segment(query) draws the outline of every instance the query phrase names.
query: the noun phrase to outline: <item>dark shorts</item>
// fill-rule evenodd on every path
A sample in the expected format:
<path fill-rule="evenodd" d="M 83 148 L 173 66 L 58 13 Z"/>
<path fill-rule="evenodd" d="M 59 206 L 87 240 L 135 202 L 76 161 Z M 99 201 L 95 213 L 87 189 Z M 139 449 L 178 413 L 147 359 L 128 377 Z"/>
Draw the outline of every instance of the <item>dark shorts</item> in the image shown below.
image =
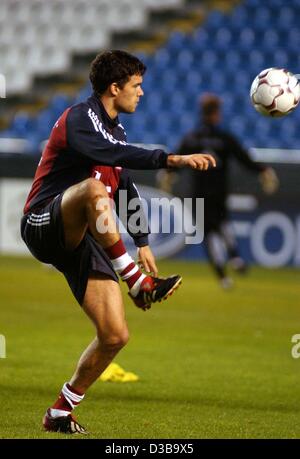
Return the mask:
<path fill-rule="evenodd" d="M 221 195 L 214 196 L 205 198 L 204 205 L 204 229 L 205 235 L 213 231 L 219 232 L 221 225 L 224 221 L 228 219 L 228 212 L 226 206 L 226 202 L 225 198 Z"/>
<path fill-rule="evenodd" d="M 108 275 L 109 277 L 118 282 L 118 278 L 106 253 L 88 231 L 80 244 L 75 250 L 71 251 L 65 248 L 63 223 L 61 213 L 61 206 L 62 194 L 60 194 L 49 203 L 41 208 L 33 210 L 24 215 L 21 221 L 21 234 L 23 239 L 31 253 L 41 262 L 54 265 L 57 269 L 63 273 L 75 297 L 80 305 L 82 304 L 86 289 L 88 278 L 93 274 L 100 273 Z"/>

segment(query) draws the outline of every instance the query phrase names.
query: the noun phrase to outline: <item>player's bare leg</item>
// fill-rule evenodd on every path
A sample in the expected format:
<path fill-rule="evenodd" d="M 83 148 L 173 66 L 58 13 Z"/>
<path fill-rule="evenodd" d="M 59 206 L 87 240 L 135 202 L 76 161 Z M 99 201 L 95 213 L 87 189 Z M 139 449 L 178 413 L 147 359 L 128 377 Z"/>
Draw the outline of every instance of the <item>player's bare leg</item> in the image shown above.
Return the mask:
<path fill-rule="evenodd" d="M 42 422 L 47 431 L 60 431 L 66 433 L 76 433 L 83 434 L 87 433 L 84 427 L 79 424 L 72 414 L 72 410 L 83 400 L 86 391 L 97 379 L 113 359 L 118 352 L 124 347 L 128 340 L 128 331 L 120 288 L 118 283 L 105 275 L 98 274 L 88 280 L 87 287 L 82 307 L 94 324 L 96 329 L 96 337 L 90 344 L 83 353 L 80 358 L 75 371 L 69 383 L 65 383 L 59 397 L 53 405 L 47 411 Z"/>
<path fill-rule="evenodd" d="M 70 381 L 70 385 L 78 391 L 84 393 L 106 368 L 116 355 L 127 343 L 129 336 L 125 316 L 124 308 L 119 284 L 105 275 L 100 275 L 89 279 L 86 292 L 83 303 L 83 309 L 95 325 L 97 336 L 86 349 L 81 356 L 75 372 Z"/>
<path fill-rule="evenodd" d="M 119 233 L 116 226 L 111 207 L 108 203 L 108 195 L 103 182 L 90 178 L 82 182 L 73 186 L 66 190 L 62 198 L 61 209 L 64 226 L 65 240 L 66 247 L 71 250 L 76 248 L 80 243 L 84 236 L 88 228 L 96 241 L 104 248 L 112 263 L 115 270 L 128 285 L 130 297 L 138 307 L 145 310 L 150 308 L 151 303 L 165 299 L 181 284 L 181 276 L 173 276 L 167 279 L 154 278 L 150 276 L 145 276 L 127 253 Z M 97 223 L 99 219 L 106 224 L 102 227 L 107 231 L 101 232 Z"/>
<path fill-rule="evenodd" d="M 114 269 L 127 284 L 133 297 L 137 296 L 143 283 L 147 278 L 133 260 L 128 254 L 116 226 L 107 191 L 103 183 L 95 179 L 90 178 L 67 189 L 62 197 L 61 209 L 64 228 L 66 248 L 71 250 L 76 248 L 80 243 L 84 236 L 88 228 L 94 238 L 101 246 L 105 251 L 112 263 Z"/>
<path fill-rule="evenodd" d="M 97 205 L 102 198 L 103 201 L 108 199 L 108 195 L 105 186 L 102 182 L 92 178 L 89 178 L 67 189 L 63 196 L 61 206 L 62 216 L 64 225 L 65 241 L 66 247 L 71 250 L 76 248 L 80 243 L 84 236 L 88 228 L 97 242 L 104 248 L 111 246 L 120 239 L 120 235 L 117 229 L 110 206 L 106 206 L 97 210 Z M 108 231 L 104 233 L 100 233 L 97 229 L 96 225 L 97 219 L 101 214 L 105 213 L 105 218 L 107 218 L 108 225 L 107 227 Z"/>

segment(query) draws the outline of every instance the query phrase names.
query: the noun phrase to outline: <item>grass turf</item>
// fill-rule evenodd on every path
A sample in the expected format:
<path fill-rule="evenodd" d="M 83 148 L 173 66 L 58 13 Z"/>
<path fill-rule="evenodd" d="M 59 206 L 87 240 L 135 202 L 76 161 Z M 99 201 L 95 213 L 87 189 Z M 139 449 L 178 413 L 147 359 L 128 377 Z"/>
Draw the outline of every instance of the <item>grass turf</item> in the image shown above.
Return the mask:
<path fill-rule="evenodd" d="M 253 268 L 246 278 L 236 278 L 236 287 L 231 291 L 224 292 L 218 286 L 208 267 L 194 263 L 164 261 L 159 263 L 161 274 L 181 273 L 185 281 L 177 293 L 165 302 L 155 305 L 146 313 L 135 308 L 125 294 L 126 310 L 131 336 L 130 342 L 115 360 L 127 370 L 137 372 L 141 381 L 134 383 L 95 383 L 76 412 L 79 421 L 91 431 L 90 438 L 300 438 L 299 414 L 300 404 L 300 361 L 291 357 L 291 336 L 300 332 L 299 292 L 299 271 L 290 269 L 272 270 Z M 0 438 L 70 438 L 60 434 L 44 433 L 41 427 L 41 419 L 47 406 L 54 401 L 63 383 L 69 378 L 82 351 L 94 336 L 93 327 L 73 298 L 62 276 L 58 272 L 48 270 L 32 259 L 0 257 L 0 334 L 6 335 L 7 359 L 0 359 Z"/>

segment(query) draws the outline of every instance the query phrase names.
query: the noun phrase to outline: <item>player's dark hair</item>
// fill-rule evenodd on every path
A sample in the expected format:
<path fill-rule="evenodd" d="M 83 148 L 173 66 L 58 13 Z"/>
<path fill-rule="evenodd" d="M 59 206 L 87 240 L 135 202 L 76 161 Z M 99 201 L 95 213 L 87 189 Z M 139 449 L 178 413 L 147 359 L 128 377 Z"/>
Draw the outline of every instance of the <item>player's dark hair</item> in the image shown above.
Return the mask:
<path fill-rule="evenodd" d="M 90 73 L 89 77 L 94 91 L 99 96 L 104 93 L 107 88 L 113 83 L 117 83 L 120 88 L 124 86 L 131 76 L 136 75 L 143 75 L 146 70 L 146 66 L 136 57 L 122 50 L 113 50 L 111 51 L 106 51 L 98 54 L 91 64 Z"/>
<path fill-rule="evenodd" d="M 206 93 L 201 96 L 200 101 L 200 106 L 203 118 L 206 118 L 219 111 L 222 102 L 220 98 L 214 94 L 210 93 Z"/>

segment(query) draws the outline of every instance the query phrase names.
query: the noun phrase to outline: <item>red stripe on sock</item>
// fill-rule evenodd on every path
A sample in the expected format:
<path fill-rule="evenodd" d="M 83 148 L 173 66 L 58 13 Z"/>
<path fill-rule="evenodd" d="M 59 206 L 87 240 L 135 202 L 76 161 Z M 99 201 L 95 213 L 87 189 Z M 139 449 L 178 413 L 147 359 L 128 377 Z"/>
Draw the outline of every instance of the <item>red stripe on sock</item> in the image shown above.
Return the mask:
<path fill-rule="evenodd" d="M 56 409 L 67 411 L 71 412 L 73 408 L 71 406 L 66 399 L 62 393 L 61 393 L 56 401 L 51 407 L 51 408 Z"/>
<path fill-rule="evenodd" d="M 138 271 L 131 276 L 131 277 L 126 280 L 127 286 L 128 284 L 129 289 L 131 289 L 136 282 L 140 277 L 142 274 L 142 273 L 139 269 Z"/>
<path fill-rule="evenodd" d="M 125 254 L 126 253 L 126 249 L 122 239 L 118 239 L 120 240 L 118 241 L 113 245 L 104 249 L 108 256 L 111 260 L 115 259 Z"/>
<path fill-rule="evenodd" d="M 131 263 L 119 274 L 121 278 L 129 272 L 136 266 L 134 262 Z"/>
<path fill-rule="evenodd" d="M 129 278 L 125 280 L 130 290 L 131 286 L 132 287 L 142 274 L 141 270 L 139 269 L 134 273 L 129 277 Z M 120 276 L 121 278 L 133 269 L 137 265 L 134 263 L 130 263 L 120 274 Z"/>
<path fill-rule="evenodd" d="M 121 238 L 120 240 L 116 242 L 113 246 L 106 248 L 105 251 L 111 260 L 113 260 L 120 257 L 126 253 L 126 249 L 122 240 Z M 143 274 L 139 268 L 134 274 L 127 279 L 125 280 L 128 286 L 130 290 L 132 286 L 133 286 L 140 277 Z M 131 262 L 120 274 L 121 278 L 129 272 L 136 266 L 134 262 Z"/>

